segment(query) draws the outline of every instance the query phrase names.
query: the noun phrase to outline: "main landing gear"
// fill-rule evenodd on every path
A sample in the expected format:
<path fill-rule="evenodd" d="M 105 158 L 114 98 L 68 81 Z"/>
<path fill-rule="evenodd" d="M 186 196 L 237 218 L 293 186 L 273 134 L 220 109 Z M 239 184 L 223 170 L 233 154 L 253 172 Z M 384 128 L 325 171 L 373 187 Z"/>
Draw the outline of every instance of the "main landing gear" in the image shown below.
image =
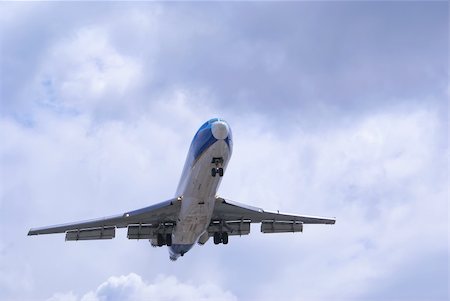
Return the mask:
<path fill-rule="evenodd" d="M 228 233 L 226 232 L 215 232 L 214 235 L 214 244 L 218 245 L 218 244 L 222 243 L 226 245 L 227 243 L 228 245 Z"/>
<path fill-rule="evenodd" d="M 211 169 L 211 173 L 212 177 L 214 177 L 218 174 L 221 178 L 223 176 L 224 172 L 223 168 L 221 167 L 223 164 L 223 158 L 221 157 L 213 157 L 211 164 L 212 162 L 215 166 L 215 167 Z"/>
<path fill-rule="evenodd" d="M 164 234 L 166 235 L 161 234 L 157 234 L 157 246 L 160 247 L 164 245 L 171 246 L 172 244 L 172 235 L 170 234 Z"/>

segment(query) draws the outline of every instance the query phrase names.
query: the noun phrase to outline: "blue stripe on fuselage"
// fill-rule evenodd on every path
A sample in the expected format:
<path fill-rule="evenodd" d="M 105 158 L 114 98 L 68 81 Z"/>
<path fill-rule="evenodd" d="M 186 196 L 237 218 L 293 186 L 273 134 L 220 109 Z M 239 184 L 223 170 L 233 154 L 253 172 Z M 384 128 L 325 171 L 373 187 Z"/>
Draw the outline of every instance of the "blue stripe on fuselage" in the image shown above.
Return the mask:
<path fill-rule="evenodd" d="M 199 129 L 195 135 L 192 141 L 190 151 L 189 153 L 191 154 L 190 163 L 195 162 L 202 154 L 202 153 L 218 140 L 213 136 L 212 132 L 211 127 L 213 123 L 221 120 L 218 118 L 214 118 L 204 123 Z M 229 129 L 229 135 L 225 140 L 231 152 L 232 150 L 232 140 L 231 129 Z"/>
<path fill-rule="evenodd" d="M 176 194 L 177 197 L 182 194 L 186 184 L 185 181 L 188 174 L 190 170 L 194 165 L 201 155 L 213 144 L 218 141 L 212 134 L 212 124 L 217 121 L 226 121 L 216 118 L 214 118 L 204 123 L 199 129 L 195 135 L 191 143 L 185 164 L 183 170 Z M 231 130 L 228 125 L 228 136 L 225 141 L 229 148 L 229 154 L 231 155 L 233 147 Z"/>
<path fill-rule="evenodd" d="M 217 140 L 213 135 L 211 129 L 211 124 L 207 124 L 206 128 L 202 126 L 196 134 L 193 139 L 192 144 L 191 143 L 193 158 L 195 162 L 205 150 L 217 141 Z"/>

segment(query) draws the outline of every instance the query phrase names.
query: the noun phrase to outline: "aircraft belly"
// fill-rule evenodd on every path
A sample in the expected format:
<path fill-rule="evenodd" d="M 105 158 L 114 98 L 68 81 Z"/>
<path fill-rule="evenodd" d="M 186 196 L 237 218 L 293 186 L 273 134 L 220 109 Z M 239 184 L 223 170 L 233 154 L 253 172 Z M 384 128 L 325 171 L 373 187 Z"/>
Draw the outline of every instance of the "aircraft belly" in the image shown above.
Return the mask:
<path fill-rule="evenodd" d="M 224 162 L 223 167 L 225 170 L 229 157 L 227 146 L 223 141 L 218 141 L 203 153 L 197 161 L 192 167 L 188 176 L 187 184 L 183 192 L 180 215 L 173 233 L 173 244 L 191 244 L 195 243 L 201 234 L 206 230 L 209 225 L 214 207 L 216 192 L 221 180 L 220 176 L 212 177 L 211 170 L 213 166 L 212 161 L 212 157 L 224 157 Z"/>

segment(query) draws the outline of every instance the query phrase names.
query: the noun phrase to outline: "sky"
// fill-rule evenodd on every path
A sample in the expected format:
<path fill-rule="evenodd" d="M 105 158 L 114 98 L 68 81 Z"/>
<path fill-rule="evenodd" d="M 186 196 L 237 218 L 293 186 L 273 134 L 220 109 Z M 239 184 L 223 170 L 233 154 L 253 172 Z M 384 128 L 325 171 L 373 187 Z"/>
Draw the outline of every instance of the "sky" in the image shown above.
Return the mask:
<path fill-rule="evenodd" d="M 449 243 L 448 239 L 449 159 L 448 133 L 449 63 L 449 2 L 331 2 L 82 2 L 0 2 L 0 300 L 98 301 L 111 300 L 330 300 L 449 300 Z M 273 235 L 260 233 L 256 224 L 248 236 L 230 238 L 230 244 L 197 246 L 177 262 L 170 262 L 166 248 L 152 248 L 148 241 L 127 241 L 125 230 L 118 230 L 113 241 L 64 242 L 64 235 L 27 236 L 28 228 L 112 215 L 173 198 L 192 136 L 204 121 L 214 117 L 226 118 L 233 131 L 234 151 L 218 195 L 267 210 L 336 217 L 336 225 L 306 225 L 303 233 Z"/>

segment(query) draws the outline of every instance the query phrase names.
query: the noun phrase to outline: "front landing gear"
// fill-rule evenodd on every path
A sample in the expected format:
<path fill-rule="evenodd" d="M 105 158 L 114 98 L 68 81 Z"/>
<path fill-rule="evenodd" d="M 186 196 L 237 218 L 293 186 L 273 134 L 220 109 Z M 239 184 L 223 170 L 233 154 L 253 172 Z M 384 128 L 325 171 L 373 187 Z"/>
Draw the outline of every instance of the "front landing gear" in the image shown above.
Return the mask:
<path fill-rule="evenodd" d="M 214 178 L 215 177 L 217 173 L 221 178 L 223 176 L 224 172 L 223 173 L 223 168 L 212 168 L 211 173 L 211 174 Z"/>
<path fill-rule="evenodd" d="M 215 157 L 212 159 L 212 163 L 216 166 L 215 167 L 211 169 L 211 173 L 212 177 L 214 177 L 218 174 L 221 178 L 223 176 L 224 172 L 223 167 L 222 169 L 223 164 L 223 160 L 224 161 L 222 157 Z"/>

